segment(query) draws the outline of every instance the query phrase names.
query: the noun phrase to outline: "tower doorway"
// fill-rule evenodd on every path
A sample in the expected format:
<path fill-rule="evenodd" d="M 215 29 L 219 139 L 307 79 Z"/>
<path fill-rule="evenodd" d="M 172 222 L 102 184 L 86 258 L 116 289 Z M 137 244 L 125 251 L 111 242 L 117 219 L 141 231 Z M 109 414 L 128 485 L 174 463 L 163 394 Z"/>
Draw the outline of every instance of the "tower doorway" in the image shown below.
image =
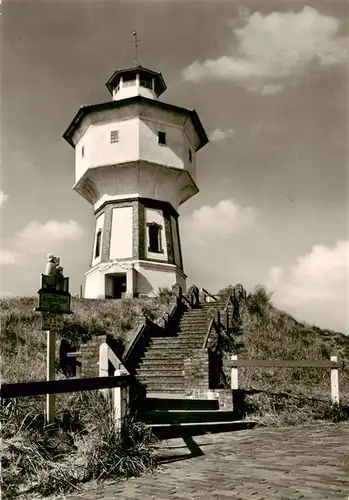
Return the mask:
<path fill-rule="evenodd" d="M 110 277 L 111 281 L 111 294 L 113 299 L 119 299 L 123 297 L 126 292 L 126 274 L 122 274 L 124 275 L 118 275 L 112 276 Z"/>

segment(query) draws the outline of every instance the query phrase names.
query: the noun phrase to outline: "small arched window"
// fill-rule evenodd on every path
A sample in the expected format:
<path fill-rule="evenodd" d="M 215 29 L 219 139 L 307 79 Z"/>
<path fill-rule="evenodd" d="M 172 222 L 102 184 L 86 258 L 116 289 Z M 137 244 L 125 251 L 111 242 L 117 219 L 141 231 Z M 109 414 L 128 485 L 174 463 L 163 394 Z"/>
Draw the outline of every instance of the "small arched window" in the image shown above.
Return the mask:
<path fill-rule="evenodd" d="M 149 223 L 147 224 L 148 228 L 148 236 L 149 244 L 148 251 L 156 253 L 161 253 L 163 252 L 161 242 L 161 234 L 162 226 L 159 225 L 154 222 L 153 223 Z"/>
<path fill-rule="evenodd" d="M 101 248 L 101 244 L 102 230 L 98 230 L 96 237 L 95 254 L 95 258 L 98 258 L 100 256 Z"/>

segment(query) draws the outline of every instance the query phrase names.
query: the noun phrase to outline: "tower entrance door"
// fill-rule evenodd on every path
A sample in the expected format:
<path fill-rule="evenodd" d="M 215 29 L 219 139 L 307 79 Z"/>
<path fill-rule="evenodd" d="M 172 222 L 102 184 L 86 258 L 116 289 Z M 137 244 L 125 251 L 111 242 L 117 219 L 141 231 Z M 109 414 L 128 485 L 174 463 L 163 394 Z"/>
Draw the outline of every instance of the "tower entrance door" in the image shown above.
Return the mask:
<path fill-rule="evenodd" d="M 112 282 L 111 285 L 111 294 L 113 299 L 120 299 L 126 292 L 126 274 L 122 274 L 124 275 L 119 275 L 111 276 L 110 278 Z"/>

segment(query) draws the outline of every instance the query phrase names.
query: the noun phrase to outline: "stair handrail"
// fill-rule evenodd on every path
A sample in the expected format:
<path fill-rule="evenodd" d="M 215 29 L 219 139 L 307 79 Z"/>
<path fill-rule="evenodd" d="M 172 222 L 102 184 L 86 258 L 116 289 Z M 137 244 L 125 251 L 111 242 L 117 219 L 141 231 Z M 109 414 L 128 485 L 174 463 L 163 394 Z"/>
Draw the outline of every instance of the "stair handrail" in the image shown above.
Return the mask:
<path fill-rule="evenodd" d="M 149 327 L 149 318 L 145 315 L 143 315 L 143 323 L 139 325 L 139 326 L 133 339 L 131 343 L 125 352 L 123 356 L 123 360 L 126 364 L 130 359 L 133 352 L 137 344 L 139 344 L 141 339 L 144 337 L 146 332 Z"/>
<path fill-rule="evenodd" d="M 202 348 L 207 348 L 208 341 L 214 324 L 214 318 L 211 318 L 208 328 L 207 333 L 206 333 Z"/>
<path fill-rule="evenodd" d="M 205 297 L 210 297 L 214 299 L 214 301 L 217 301 L 218 299 L 216 298 L 220 296 L 216 296 L 207 291 L 206 289 L 202 287 L 201 290 Z"/>
<path fill-rule="evenodd" d="M 175 300 L 167 314 L 166 312 L 159 322 L 157 322 L 161 324 L 154 323 L 150 318 L 143 314 L 143 321 L 138 328 L 134 337 L 131 343 L 124 353 L 123 357 L 123 361 L 130 371 L 132 369 L 131 365 L 132 355 L 136 352 L 137 346 L 148 341 L 148 338 L 152 332 L 160 329 L 165 332 L 169 327 L 171 321 L 175 316 L 180 307 L 183 303 L 182 298 L 176 297 L 175 296 Z"/>
<path fill-rule="evenodd" d="M 190 295 L 190 299 L 187 297 L 184 293 L 181 298 L 182 298 L 183 303 L 187 303 L 187 306 L 188 304 L 191 309 L 192 305 L 192 301 L 193 300 L 189 300 L 192 299 L 192 296 Z"/>
<path fill-rule="evenodd" d="M 226 332 L 229 328 L 229 316 L 228 309 L 230 304 L 234 306 L 234 299 L 232 295 L 229 295 L 229 296 L 222 311 L 225 317 L 225 321 L 224 328 Z"/>
<path fill-rule="evenodd" d="M 211 318 L 205 338 L 203 344 L 203 348 L 207 348 L 209 339 L 211 334 L 214 328 L 219 338 L 219 335 L 220 337 L 222 327 L 225 327 L 223 326 L 218 317 L 218 322 L 214 319 L 216 318 Z M 218 316 L 220 316 L 220 313 L 218 309 L 216 311 Z"/>

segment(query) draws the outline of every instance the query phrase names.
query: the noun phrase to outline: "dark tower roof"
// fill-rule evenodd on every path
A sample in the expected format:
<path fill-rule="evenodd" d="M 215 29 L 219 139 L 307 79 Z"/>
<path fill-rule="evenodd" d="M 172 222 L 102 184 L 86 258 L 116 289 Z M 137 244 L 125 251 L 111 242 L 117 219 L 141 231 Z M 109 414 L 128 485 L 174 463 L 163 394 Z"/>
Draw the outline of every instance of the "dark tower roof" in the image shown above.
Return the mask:
<path fill-rule="evenodd" d="M 162 76 L 162 74 L 148 69 L 140 65 L 131 68 L 123 69 L 117 69 L 105 84 L 111 94 L 113 90 L 118 84 L 122 75 L 123 78 L 130 79 L 135 78 L 137 72 L 140 74 L 140 80 L 142 80 L 142 76 L 145 79 L 154 78 L 155 88 L 155 92 L 158 97 L 165 91 L 167 87 Z"/>

